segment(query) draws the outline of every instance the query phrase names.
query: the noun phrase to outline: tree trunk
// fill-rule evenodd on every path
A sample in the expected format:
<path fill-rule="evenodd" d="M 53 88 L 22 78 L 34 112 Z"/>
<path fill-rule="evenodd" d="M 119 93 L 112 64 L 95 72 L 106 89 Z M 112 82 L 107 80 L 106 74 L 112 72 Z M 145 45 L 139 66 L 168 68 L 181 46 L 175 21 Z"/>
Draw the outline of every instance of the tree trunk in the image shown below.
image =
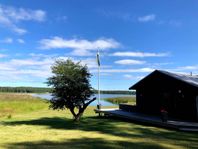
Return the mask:
<path fill-rule="evenodd" d="M 79 105 L 78 110 L 79 108 L 78 113 L 75 113 L 74 108 L 76 107 L 72 107 L 71 106 L 70 111 L 72 114 L 74 118 L 74 121 L 79 121 L 83 114 L 88 105 L 95 100 L 97 99 L 95 98 L 93 98 L 93 99 L 89 101 L 89 102 L 85 104 L 81 107 Z"/>
<path fill-rule="evenodd" d="M 74 121 L 79 121 L 83 114 L 83 112 L 79 113 L 78 113 L 74 119 Z"/>
<path fill-rule="evenodd" d="M 74 111 L 74 107 L 72 108 L 70 108 L 70 111 L 75 119 L 76 116 L 76 113 Z"/>

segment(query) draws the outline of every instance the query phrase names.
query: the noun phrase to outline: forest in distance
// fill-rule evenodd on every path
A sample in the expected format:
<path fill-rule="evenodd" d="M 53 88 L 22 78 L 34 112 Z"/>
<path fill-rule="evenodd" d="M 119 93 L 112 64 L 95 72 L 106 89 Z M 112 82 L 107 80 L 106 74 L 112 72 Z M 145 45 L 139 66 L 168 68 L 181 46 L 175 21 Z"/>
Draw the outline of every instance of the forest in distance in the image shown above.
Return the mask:
<path fill-rule="evenodd" d="M 8 92 L 13 93 L 44 93 L 51 92 L 52 90 L 51 88 L 37 87 L 0 87 L 0 92 L 5 92 L 10 93 Z"/>
<path fill-rule="evenodd" d="M 52 88 L 38 87 L 0 87 L 0 92 L 15 93 L 50 93 L 52 92 Z M 135 91 L 115 90 L 101 90 L 100 93 L 103 94 L 120 94 L 135 95 Z M 98 90 L 93 89 L 95 90 L 92 91 L 96 94 L 98 93 Z"/>

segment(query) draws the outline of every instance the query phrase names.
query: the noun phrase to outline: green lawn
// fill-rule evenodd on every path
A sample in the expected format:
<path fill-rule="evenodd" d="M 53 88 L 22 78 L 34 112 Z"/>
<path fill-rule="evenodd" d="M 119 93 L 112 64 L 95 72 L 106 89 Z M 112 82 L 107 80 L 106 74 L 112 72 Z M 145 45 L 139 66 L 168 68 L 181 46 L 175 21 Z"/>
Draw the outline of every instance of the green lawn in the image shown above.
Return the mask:
<path fill-rule="evenodd" d="M 191 148 L 198 148 L 198 134 L 192 133 L 181 132 L 148 126 L 139 125 L 134 123 L 124 121 L 117 119 L 99 118 L 93 111 L 94 107 L 89 107 L 86 112 L 81 122 L 73 122 L 72 117 L 69 112 L 61 111 L 53 111 L 48 109 L 48 103 L 45 101 L 33 98 L 27 95 L 7 94 L 0 94 L 0 106 L 1 108 L 0 113 L 2 112 L 0 119 L 0 148 L 15 149 L 27 149 L 55 148 L 59 149 L 63 148 L 74 149 L 96 149 L 101 148 L 119 149 L 132 148 L 136 149 L 147 148 L 155 149 L 164 148 L 176 148 L 180 149 Z M 9 97 L 9 100 L 5 99 Z"/>

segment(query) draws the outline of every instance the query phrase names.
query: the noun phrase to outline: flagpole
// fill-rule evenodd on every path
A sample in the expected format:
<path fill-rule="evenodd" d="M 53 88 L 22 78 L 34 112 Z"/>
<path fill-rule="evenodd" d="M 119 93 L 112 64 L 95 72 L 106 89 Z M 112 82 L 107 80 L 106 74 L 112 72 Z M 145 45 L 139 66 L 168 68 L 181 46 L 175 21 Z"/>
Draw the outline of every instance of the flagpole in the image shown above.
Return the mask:
<path fill-rule="evenodd" d="M 99 98 L 98 103 L 100 106 L 100 65 L 98 68 L 98 100 Z"/>
<path fill-rule="evenodd" d="M 98 50 L 97 56 L 98 60 L 98 109 L 102 108 L 101 107 L 100 100 L 100 66 L 99 53 L 99 48 Z"/>

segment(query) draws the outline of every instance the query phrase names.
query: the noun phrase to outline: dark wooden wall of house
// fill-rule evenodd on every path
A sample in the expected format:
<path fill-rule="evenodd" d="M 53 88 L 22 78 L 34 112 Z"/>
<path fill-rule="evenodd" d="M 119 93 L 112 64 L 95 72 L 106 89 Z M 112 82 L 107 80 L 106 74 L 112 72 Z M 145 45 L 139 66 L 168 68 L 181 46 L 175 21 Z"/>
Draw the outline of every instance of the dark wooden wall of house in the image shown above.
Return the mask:
<path fill-rule="evenodd" d="M 171 77 L 164 75 L 160 73 L 156 73 L 146 79 L 137 87 L 136 92 L 136 102 L 138 111 L 144 113 L 148 114 L 159 115 L 161 107 L 165 108 L 167 111 L 169 116 L 175 118 L 192 121 L 197 121 L 196 102 L 196 97 L 198 94 L 198 90 L 194 87 L 183 82 L 175 79 Z"/>

